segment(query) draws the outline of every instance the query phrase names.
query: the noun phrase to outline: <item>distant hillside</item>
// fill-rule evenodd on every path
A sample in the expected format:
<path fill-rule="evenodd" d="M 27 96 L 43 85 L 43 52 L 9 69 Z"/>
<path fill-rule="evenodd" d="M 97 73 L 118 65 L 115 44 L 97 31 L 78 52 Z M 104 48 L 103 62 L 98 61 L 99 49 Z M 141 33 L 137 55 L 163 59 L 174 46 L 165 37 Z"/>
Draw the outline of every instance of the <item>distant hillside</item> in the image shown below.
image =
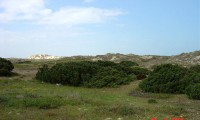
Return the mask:
<path fill-rule="evenodd" d="M 30 56 L 29 60 L 30 59 L 59 59 L 64 57 L 59 56 L 55 56 L 44 54 L 38 54 Z"/>
<path fill-rule="evenodd" d="M 62 58 L 65 59 L 81 60 L 85 60 L 96 61 L 101 60 L 117 62 L 124 61 L 134 61 L 138 63 L 142 66 L 150 68 L 151 67 L 158 64 L 169 63 L 180 64 L 185 66 L 189 66 L 195 64 L 200 64 L 200 51 L 194 51 L 196 52 L 185 53 L 179 54 L 181 55 L 169 56 L 165 56 L 147 55 L 143 55 L 143 56 L 131 54 L 123 55 L 125 54 L 118 54 L 120 53 L 115 54 L 109 53 L 105 55 L 89 56 L 76 56 Z"/>
<path fill-rule="evenodd" d="M 200 64 L 200 50 L 198 51 L 196 51 L 188 53 L 183 53 L 179 55 L 171 56 L 166 56 L 148 55 L 144 55 L 126 54 L 127 55 L 118 53 L 117 54 L 109 53 L 105 55 L 87 56 L 74 56 L 68 57 L 54 56 L 43 54 L 32 55 L 29 59 L 9 59 L 14 62 L 19 62 L 35 60 L 47 60 L 70 61 L 79 60 L 77 61 L 83 60 L 92 61 L 96 61 L 100 60 L 107 61 L 119 62 L 124 61 L 134 61 L 140 64 L 140 66 L 144 66 L 145 67 L 150 68 L 155 65 L 166 63 L 171 63 L 180 64 L 186 66 L 190 66 L 194 64 Z"/>

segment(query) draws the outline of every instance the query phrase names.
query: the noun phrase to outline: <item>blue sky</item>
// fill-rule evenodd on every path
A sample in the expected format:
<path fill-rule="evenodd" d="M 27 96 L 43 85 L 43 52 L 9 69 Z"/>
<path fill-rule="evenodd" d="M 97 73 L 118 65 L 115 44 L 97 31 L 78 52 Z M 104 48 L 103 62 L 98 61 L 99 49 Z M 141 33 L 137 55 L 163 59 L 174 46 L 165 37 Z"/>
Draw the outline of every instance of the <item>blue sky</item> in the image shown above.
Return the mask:
<path fill-rule="evenodd" d="M 19 57 L 26 58 L 33 54 L 47 54 L 61 56 L 86 55 L 93 55 L 111 53 L 119 53 L 128 54 L 130 53 L 142 55 L 146 55 L 150 54 L 155 55 L 174 55 L 190 51 L 200 50 L 200 0 L 55 0 L 0 0 L 0 57 Z"/>

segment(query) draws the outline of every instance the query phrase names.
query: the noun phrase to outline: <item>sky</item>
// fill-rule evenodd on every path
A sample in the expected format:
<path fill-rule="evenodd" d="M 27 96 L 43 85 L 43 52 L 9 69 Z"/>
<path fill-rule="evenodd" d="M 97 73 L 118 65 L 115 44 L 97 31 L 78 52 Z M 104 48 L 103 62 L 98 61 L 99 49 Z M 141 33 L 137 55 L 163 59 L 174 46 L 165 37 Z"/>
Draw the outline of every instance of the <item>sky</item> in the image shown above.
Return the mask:
<path fill-rule="evenodd" d="M 11 57 L 26 58 L 34 54 L 46 54 L 58 56 L 91 55 L 96 55 L 110 53 L 114 53 L 146 55 L 174 55 L 186 52 L 191 52 L 196 50 L 200 50 L 200 0 L 0 0 L 0 57 Z"/>

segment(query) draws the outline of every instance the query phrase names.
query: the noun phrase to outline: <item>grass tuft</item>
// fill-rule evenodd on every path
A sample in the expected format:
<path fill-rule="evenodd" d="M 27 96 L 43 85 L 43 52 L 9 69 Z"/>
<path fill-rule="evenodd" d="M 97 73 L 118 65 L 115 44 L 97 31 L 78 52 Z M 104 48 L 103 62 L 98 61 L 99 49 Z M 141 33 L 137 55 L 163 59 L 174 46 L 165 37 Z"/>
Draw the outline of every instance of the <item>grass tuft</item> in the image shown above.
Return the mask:
<path fill-rule="evenodd" d="M 139 107 L 134 107 L 136 106 L 125 104 L 121 104 L 123 105 L 119 105 L 103 106 L 98 108 L 97 111 L 103 113 L 107 113 L 119 115 L 124 116 L 130 116 L 139 115 L 143 114 L 144 109 Z"/>
<path fill-rule="evenodd" d="M 149 98 L 148 103 L 152 104 L 159 103 L 154 99 L 150 99 Z"/>
<path fill-rule="evenodd" d="M 26 98 L 24 101 L 25 108 L 26 107 L 37 107 L 41 109 L 52 109 L 57 108 L 63 105 L 64 105 L 64 101 L 58 98 L 43 97 L 35 99 L 31 98 Z"/>

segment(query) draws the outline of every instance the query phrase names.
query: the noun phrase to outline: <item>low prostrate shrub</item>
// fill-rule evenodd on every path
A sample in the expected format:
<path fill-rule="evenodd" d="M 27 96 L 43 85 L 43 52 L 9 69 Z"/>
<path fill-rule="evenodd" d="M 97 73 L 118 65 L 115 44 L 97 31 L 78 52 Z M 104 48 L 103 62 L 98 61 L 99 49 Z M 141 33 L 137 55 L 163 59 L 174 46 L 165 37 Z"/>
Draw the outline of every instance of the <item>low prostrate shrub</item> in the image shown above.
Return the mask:
<path fill-rule="evenodd" d="M 139 86 L 140 86 L 141 89 L 147 92 L 162 93 L 183 93 L 182 86 L 181 79 L 183 78 L 187 71 L 187 69 L 177 65 L 168 64 L 164 64 L 164 65 L 157 66 L 149 76 L 148 78 L 141 82 Z"/>
<path fill-rule="evenodd" d="M 88 81 L 84 83 L 84 86 L 91 87 L 95 87 L 99 88 L 106 87 L 117 87 L 118 85 L 127 84 L 132 81 L 136 79 L 135 75 L 134 74 L 132 75 L 127 76 L 127 74 L 123 72 L 113 68 L 109 67 L 106 67 L 98 71 L 98 73 Z"/>
<path fill-rule="evenodd" d="M 123 61 L 119 63 L 121 65 L 126 67 L 139 66 L 138 63 L 131 61 Z"/>
<path fill-rule="evenodd" d="M 58 83 L 66 85 L 76 86 L 95 87 L 99 88 L 104 87 L 115 87 L 119 85 L 127 84 L 132 81 L 136 79 L 135 75 L 132 72 L 130 67 L 121 65 L 113 62 L 105 61 L 91 62 L 87 61 L 83 61 L 81 62 L 75 62 L 63 63 L 57 64 L 50 68 L 49 69 L 47 65 L 42 66 L 44 67 L 39 68 L 38 72 L 36 75 L 36 79 L 46 82 L 54 83 Z"/>
<path fill-rule="evenodd" d="M 192 99 L 200 99 L 200 65 L 196 65 L 189 68 L 189 69 L 181 67 L 181 66 L 169 64 L 165 64 L 163 65 L 157 66 L 149 76 L 148 78 L 141 82 L 139 86 L 142 90 L 147 92 L 164 93 L 185 93 Z"/>
<path fill-rule="evenodd" d="M 48 68 L 48 66 L 44 64 L 42 68 L 39 68 L 38 72 L 36 75 L 36 79 L 44 81 L 44 82 L 57 83 L 69 85 L 76 86 L 81 86 L 81 84 L 87 81 L 97 72 L 97 68 L 98 66 L 92 63 L 86 62 L 71 62 L 67 63 L 61 63 L 54 65 L 52 68 Z"/>
<path fill-rule="evenodd" d="M 4 59 L 5 58 L 0 58 L 0 76 L 10 76 L 12 72 L 11 72 L 14 68 L 13 64 L 8 60 Z"/>
<path fill-rule="evenodd" d="M 186 89 L 186 94 L 187 94 L 189 98 L 193 99 L 197 99 L 200 100 L 200 83 L 196 84 L 190 84 Z"/>
<path fill-rule="evenodd" d="M 200 73 L 200 65 L 193 65 L 195 66 L 191 66 L 189 70 L 191 72 L 195 72 Z"/>
<path fill-rule="evenodd" d="M 199 73 L 197 72 L 191 72 L 187 74 L 183 77 L 183 79 L 179 81 L 181 82 L 180 89 L 182 90 L 182 94 L 183 93 L 187 92 L 185 90 L 188 86 L 200 83 L 200 71 Z"/>
<path fill-rule="evenodd" d="M 186 74 L 182 81 L 184 82 L 183 87 L 181 88 L 186 88 L 186 90 L 184 91 L 188 96 L 188 97 L 192 99 L 196 99 L 200 100 L 200 65 L 197 65 L 190 67 L 189 72 L 187 75 Z"/>
<path fill-rule="evenodd" d="M 149 76 L 150 71 L 148 69 L 144 68 L 143 68 L 136 66 L 137 67 L 132 67 L 132 72 L 136 75 L 138 80 L 141 80 L 147 78 L 148 74 Z"/>

